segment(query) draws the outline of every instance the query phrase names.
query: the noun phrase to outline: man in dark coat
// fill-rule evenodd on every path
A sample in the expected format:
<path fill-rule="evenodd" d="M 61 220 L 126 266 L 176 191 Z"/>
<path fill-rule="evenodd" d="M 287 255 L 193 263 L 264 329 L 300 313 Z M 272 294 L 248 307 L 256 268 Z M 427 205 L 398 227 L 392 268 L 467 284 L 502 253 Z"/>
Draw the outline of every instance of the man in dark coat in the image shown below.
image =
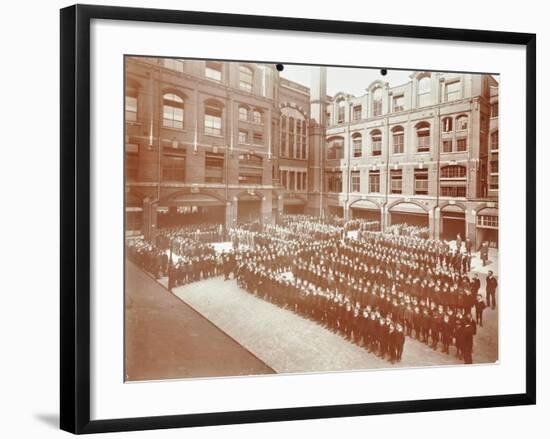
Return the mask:
<path fill-rule="evenodd" d="M 494 277 L 493 273 L 490 269 L 486 278 L 486 295 L 487 307 L 491 307 L 491 309 L 495 309 L 496 305 L 496 289 L 498 285 L 497 279 Z"/>
<path fill-rule="evenodd" d="M 466 315 L 462 327 L 462 342 L 464 362 L 466 364 L 472 364 L 473 360 L 472 358 L 473 344 L 473 337 L 476 333 L 476 324 L 472 319 L 471 315 Z"/>

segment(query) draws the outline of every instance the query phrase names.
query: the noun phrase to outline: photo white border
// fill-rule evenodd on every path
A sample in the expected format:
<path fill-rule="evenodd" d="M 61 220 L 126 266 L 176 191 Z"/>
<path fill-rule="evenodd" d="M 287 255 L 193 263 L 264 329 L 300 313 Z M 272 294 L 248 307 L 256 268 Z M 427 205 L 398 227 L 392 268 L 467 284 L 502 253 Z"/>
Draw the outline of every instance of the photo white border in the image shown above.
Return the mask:
<path fill-rule="evenodd" d="M 526 175 L 525 114 L 525 48 L 521 46 L 309 33 L 118 21 L 93 20 L 91 26 L 91 241 L 91 420 L 226 411 L 491 395 L 525 393 L 525 278 L 526 247 L 525 243 Z M 206 379 L 124 384 L 123 377 L 124 302 L 123 297 L 123 129 L 123 78 L 124 54 L 268 61 L 332 65 L 383 66 L 389 68 L 491 72 L 500 73 L 499 108 L 500 226 L 499 321 L 499 364 L 349 372 Z"/>

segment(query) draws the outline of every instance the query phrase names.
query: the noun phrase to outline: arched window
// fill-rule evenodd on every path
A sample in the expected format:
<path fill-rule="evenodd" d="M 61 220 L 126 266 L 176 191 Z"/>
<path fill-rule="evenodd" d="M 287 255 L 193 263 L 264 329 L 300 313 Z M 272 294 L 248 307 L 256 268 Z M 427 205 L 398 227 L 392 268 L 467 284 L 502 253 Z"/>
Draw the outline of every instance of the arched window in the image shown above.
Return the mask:
<path fill-rule="evenodd" d="M 456 130 L 467 130 L 468 128 L 468 116 L 465 115 L 461 115 L 456 118 Z"/>
<path fill-rule="evenodd" d="M 341 137 L 334 137 L 329 139 L 328 138 L 327 159 L 342 159 L 344 155 L 343 153 L 344 149 L 344 139 Z"/>
<path fill-rule="evenodd" d="M 392 133 L 393 154 L 400 154 L 404 153 L 404 130 L 402 126 L 396 126 L 391 129 Z"/>
<path fill-rule="evenodd" d="M 247 92 L 252 93 L 253 87 L 253 72 L 250 68 L 241 65 L 239 68 L 239 88 Z"/>
<path fill-rule="evenodd" d="M 491 151 L 498 151 L 499 147 L 499 141 L 498 130 L 493 132 L 492 132 L 490 136 L 491 145 L 490 146 Z"/>
<path fill-rule="evenodd" d="M 208 135 L 221 136 L 222 134 L 222 125 L 223 105 L 218 101 L 213 99 L 209 99 L 205 101 L 204 122 L 204 133 Z"/>
<path fill-rule="evenodd" d="M 337 123 L 344 123 L 345 121 L 345 110 L 346 104 L 345 100 L 341 99 L 343 100 L 338 101 L 337 106 L 338 106 L 337 111 L 338 109 L 338 116 Z"/>
<path fill-rule="evenodd" d="M 372 115 L 373 117 L 380 116 L 382 113 L 382 89 L 383 88 L 379 87 L 373 91 L 372 98 Z"/>
<path fill-rule="evenodd" d="M 352 137 L 353 147 L 353 156 L 354 158 L 361 157 L 362 155 L 362 137 L 360 133 L 354 133 Z"/>
<path fill-rule="evenodd" d="M 430 134 L 430 124 L 426 122 L 420 122 L 414 127 L 416 128 L 417 148 L 417 152 L 428 152 L 430 149 L 430 143 L 431 139 Z"/>
<path fill-rule="evenodd" d="M 184 123 L 184 99 L 180 96 L 176 94 L 172 93 L 165 93 L 163 96 L 163 126 L 166 127 L 179 129 L 183 129 Z"/>
<path fill-rule="evenodd" d="M 261 111 L 256 109 L 256 110 L 253 111 L 253 119 L 254 123 L 258 124 L 262 124 L 263 122 L 262 112 Z"/>
<path fill-rule="evenodd" d="M 248 110 L 246 107 L 242 106 L 240 106 L 239 109 L 239 120 L 246 121 L 248 120 Z"/>
<path fill-rule="evenodd" d="M 444 197 L 466 197 L 466 175 L 467 171 L 465 166 L 457 165 L 449 165 L 441 168 L 440 175 L 440 195 Z"/>
<path fill-rule="evenodd" d="M 370 135 L 371 139 L 371 147 L 372 155 L 375 156 L 380 156 L 382 152 L 382 135 L 380 130 L 376 129 L 372 131 L 371 131 Z"/>
<path fill-rule="evenodd" d="M 444 117 L 441 123 L 443 133 L 444 132 L 452 132 L 453 128 L 453 119 L 450 117 Z"/>
<path fill-rule="evenodd" d="M 431 79 L 429 76 L 424 76 L 418 80 L 418 107 L 422 107 L 430 104 L 430 97 Z"/>

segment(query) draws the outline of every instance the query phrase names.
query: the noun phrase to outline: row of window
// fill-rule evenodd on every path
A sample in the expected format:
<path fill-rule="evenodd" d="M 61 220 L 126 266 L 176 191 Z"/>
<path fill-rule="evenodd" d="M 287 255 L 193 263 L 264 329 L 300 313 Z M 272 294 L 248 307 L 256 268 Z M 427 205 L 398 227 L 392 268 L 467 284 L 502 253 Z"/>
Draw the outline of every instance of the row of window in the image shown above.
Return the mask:
<path fill-rule="evenodd" d="M 239 120 L 244 121 L 250 122 L 251 121 L 256 124 L 262 124 L 263 122 L 263 115 L 261 111 L 257 109 L 250 111 L 247 107 L 243 106 L 239 106 Z M 250 119 L 250 114 L 252 115 L 252 119 Z"/>
<path fill-rule="evenodd" d="M 428 75 L 418 80 L 416 103 L 417 101 L 417 107 L 423 107 L 431 104 L 431 79 Z M 443 84 L 443 90 L 442 90 L 444 102 L 451 102 L 462 98 L 462 89 L 460 79 Z M 377 87 L 372 91 L 371 100 L 371 118 L 383 115 L 383 91 L 382 87 Z M 391 96 L 391 113 L 397 113 L 405 110 L 405 97 L 404 93 L 399 93 Z M 346 99 L 342 99 L 337 102 L 337 116 L 335 122 L 338 124 L 344 123 L 346 119 L 345 115 L 347 104 Z M 363 119 L 363 110 L 362 105 L 357 105 L 352 107 L 351 120 L 358 121 Z M 331 117 L 329 112 L 327 119 L 327 124 L 331 124 Z"/>
<path fill-rule="evenodd" d="M 162 125 L 167 128 L 180 129 L 184 129 L 185 113 L 185 102 L 183 97 L 174 93 L 164 93 L 162 101 Z M 222 136 L 223 104 L 213 99 L 210 99 L 205 102 L 204 113 L 204 133 L 209 135 Z M 137 113 L 138 109 L 137 94 L 128 93 L 126 97 L 126 121 L 133 122 L 137 121 Z M 253 122 L 257 124 L 263 124 L 263 114 L 259 109 L 254 109 L 251 113 Z M 239 119 L 249 121 L 249 110 L 245 107 L 239 107 Z M 253 136 L 254 143 L 263 144 L 263 133 L 255 132 Z M 243 134 L 240 130 L 239 137 L 239 143 L 250 143 L 248 140 L 248 134 L 245 130 Z"/>
<path fill-rule="evenodd" d="M 246 66 L 242 65 L 239 68 L 239 88 L 245 92 L 252 93 L 253 89 L 254 73 L 252 69 Z M 215 61 L 206 61 L 205 64 L 204 76 L 208 79 L 218 82 L 222 82 L 223 74 L 222 63 Z M 167 68 L 179 72 L 184 72 L 184 61 L 180 59 L 168 59 L 163 59 L 163 65 Z"/>
<path fill-rule="evenodd" d="M 280 184 L 288 191 L 299 191 L 297 192 L 307 191 L 307 171 L 280 170 Z"/>
<path fill-rule="evenodd" d="M 466 167 L 458 165 L 450 165 L 442 168 L 440 175 L 440 195 L 446 197 L 466 197 Z M 413 191 L 415 195 L 428 195 L 429 174 L 428 170 L 423 168 L 414 169 L 414 189 Z M 389 192 L 393 194 L 403 194 L 403 169 L 390 170 L 390 183 Z M 330 192 L 342 192 L 342 171 L 331 171 L 326 173 L 326 178 L 327 190 Z M 368 193 L 380 193 L 380 170 L 370 170 L 368 174 Z M 361 175 L 360 171 L 352 171 L 350 177 L 350 188 L 351 192 L 361 192 Z"/>
<path fill-rule="evenodd" d="M 242 144 L 246 144 L 263 145 L 264 141 L 262 132 L 254 131 L 251 137 L 249 131 L 243 129 L 239 129 L 239 143 Z"/>
<path fill-rule="evenodd" d="M 429 122 L 420 122 L 415 127 L 415 144 L 416 152 L 421 153 L 430 151 L 431 141 L 431 134 Z M 393 154 L 403 154 L 405 151 L 405 132 L 403 126 L 399 125 L 391 128 L 391 142 Z M 341 136 L 328 139 L 327 148 L 327 159 L 340 159 L 344 158 L 344 140 Z M 457 138 L 456 142 L 451 139 L 446 139 L 442 141 L 442 152 L 462 152 L 467 150 L 467 137 Z M 382 132 L 377 129 L 370 132 L 371 146 L 371 155 L 379 157 L 382 153 Z M 352 157 L 359 158 L 363 155 L 362 135 L 359 133 L 352 134 Z"/>
<path fill-rule="evenodd" d="M 416 152 L 429 152 L 431 140 L 430 133 L 430 126 L 426 123 L 417 124 L 416 131 Z M 465 152 L 468 148 L 467 137 L 459 137 L 455 139 L 451 138 L 442 139 L 441 148 L 442 153 Z M 344 139 L 341 137 L 334 137 L 328 140 L 327 151 L 327 159 L 342 159 L 344 156 Z M 400 154 L 404 153 L 404 129 L 400 126 L 392 128 L 392 148 L 393 154 Z M 382 153 L 382 132 L 377 129 L 370 132 L 371 142 L 371 155 L 379 157 Z M 360 158 L 363 154 L 362 136 L 359 132 L 352 135 L 352 158 Z M 498 131 L 493 131 L 490 136 L 490 147 L 492 151 L 498 151 L 499 147 L 499 140 Z"/>

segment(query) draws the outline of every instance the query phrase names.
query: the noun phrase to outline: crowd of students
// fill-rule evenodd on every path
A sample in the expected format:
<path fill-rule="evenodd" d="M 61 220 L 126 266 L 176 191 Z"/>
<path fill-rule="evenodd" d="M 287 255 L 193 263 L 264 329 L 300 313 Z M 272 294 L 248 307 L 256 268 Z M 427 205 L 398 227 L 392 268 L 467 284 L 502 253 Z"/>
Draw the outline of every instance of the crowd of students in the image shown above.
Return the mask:
<path fill-rule="evenodd" d="M 416 237 L 424 239 L 429 239 L 429 232 L 430 232 L 428 227 L 422 227 L 409 224 L 405 223 L 400 223 L 387 226 L 385 231 L 390 234 L 402 236 L 407 236 Z"/>
<path fill-rule="evenodd" d="M 221 274 L 226 280 L 233 276 L 244 290 L 316 322 L 392 362 L 400 361 L 406 336 L 413 337 L 434 348 L 449 354 L 454 346 L 454 354 L 466 363 L 472 363 L 473 339 L 478 325 L 482 325 L 485 303 L 479 292 L 481 284 L 477 274 L 470 276 L 471 254 L 450 246 L 448 242 L 423 238 L 413 227 L 400 227 L 400 233 L 383 233 L 371 230 L 372 222 L 362 220 L 357 222 L 359 232 L 352 238 L 345 234 L 346 225 L 329 224 L 305 215 L 283 216 L 281 224 L 261 226 L 257 223 L 231 228 L 228 233 L 233 249 L 217 253 L 212 246 L 193 238 L 197 235 L 174 231 L 166 232 L 172 242 L 172 251 L 178 256 L 170 267 L 166 253 L 143 241 L 136 241 L 129 247 L 128 256 L 150 273 L 168 273 L 170 288 Z M 491 272 L 488 283 L 493 305 L 497 283 Z"/>

